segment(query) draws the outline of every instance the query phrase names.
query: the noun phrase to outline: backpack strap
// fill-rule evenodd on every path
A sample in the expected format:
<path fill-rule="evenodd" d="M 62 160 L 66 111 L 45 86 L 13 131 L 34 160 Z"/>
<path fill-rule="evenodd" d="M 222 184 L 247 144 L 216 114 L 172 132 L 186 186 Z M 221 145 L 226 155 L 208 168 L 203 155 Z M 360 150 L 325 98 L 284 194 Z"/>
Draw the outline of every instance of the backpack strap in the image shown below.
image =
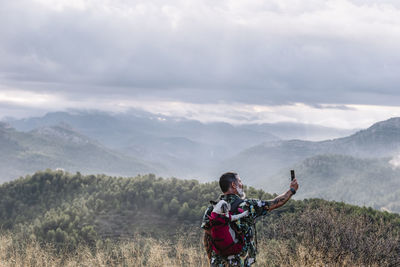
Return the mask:
<path fill-rule="evenodd" d="M 239 205 L 244 202 L 244 200 L 240 198 L 238 198 L 231 204 L 231 209 L 229 210 L 233 213 L 237 213 Z"/>

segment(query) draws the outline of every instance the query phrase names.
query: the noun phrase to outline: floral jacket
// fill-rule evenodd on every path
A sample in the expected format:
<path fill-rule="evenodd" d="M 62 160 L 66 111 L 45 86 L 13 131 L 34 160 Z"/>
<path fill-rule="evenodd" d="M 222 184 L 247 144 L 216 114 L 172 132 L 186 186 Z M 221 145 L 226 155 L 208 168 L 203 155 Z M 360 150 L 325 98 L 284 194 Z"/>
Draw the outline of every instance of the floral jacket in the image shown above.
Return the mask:
<path fill-rule="evenodd" d="M 203 216 L 201 227 L 206 230 L 205 237 L 205 246 L 210 259 L 210 265 L 213 267 L 238 266 L 242 267 L 249 266 L 255 262 L 257 250 L 256 245 L 256 236 L 255 222 L 256 218 L 266 215 L 268 212 L 268 205 L 266 201 L 255 199 L 246 199 L 238 206 L 245 211 L 249 210 L 249 216 L 242 218 L 235 222 L 237 225 L 239 230 L 244 233 L 244 246 L 242 252 L 237 255 L 233 255 L 226 257 L 218 255 L 212 250 L 209 238 L 209 231 L 211 227 L 210 224 L 209 217 L 213 209 L 213 205 L 208 207 Z M 223 199 L 231 204 L 240 196 L 233 194 L 229 194 L 227 195 L 221 195 L 219 199 Z"/>

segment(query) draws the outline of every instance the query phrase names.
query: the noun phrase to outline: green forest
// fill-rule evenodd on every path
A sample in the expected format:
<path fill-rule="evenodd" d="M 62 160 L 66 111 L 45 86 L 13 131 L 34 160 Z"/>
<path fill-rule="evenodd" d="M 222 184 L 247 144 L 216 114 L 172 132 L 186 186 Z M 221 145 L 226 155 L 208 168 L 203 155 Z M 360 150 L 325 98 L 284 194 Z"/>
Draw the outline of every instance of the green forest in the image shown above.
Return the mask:
<path fill-rule="evenodd" d="M 73 174 L 60 171 L 46 170 L 2 184 L 0 188 L 0 223 L 2 234 L 10 234 L 14 243 L 22 244 L 28 240 L 33 240 L 42 246 L 50 245 L 58 252 L 72 253 L 83 245 L 94 251 L 105 246 L 110 242 L 133 241 L 137 238 L 154 238 L 175 244 L 183 237 L 195 244 L 201 240 L 202 232 L 200 225 L 202 216 L 210 201 L 218 198 L 220 190 L 217 182 L 201 183 L 196 180 L 188 180 L 173 178 L 161 178 L 151 174 L 128 178 L 99 175 L 82 175 L 78 172 Z M 257 222 L 258 240 L 270 249 L 283 247 L 290 253 L 305 247 L 309 252 L 314 251 L 335 262 L 350 262 L 362 265 L 391 266 L 400 265 L 400 218 L 398 214 L 378 211 L 371 208 L 354 206 L 339 202 L 332 202 L 319 199 L 306 199 L 301 201 L 291 200 L 284 206 L 268 214 Z M 248 186 L 245 190 L 249 198 L 270 199 L 275 196 Z"/>

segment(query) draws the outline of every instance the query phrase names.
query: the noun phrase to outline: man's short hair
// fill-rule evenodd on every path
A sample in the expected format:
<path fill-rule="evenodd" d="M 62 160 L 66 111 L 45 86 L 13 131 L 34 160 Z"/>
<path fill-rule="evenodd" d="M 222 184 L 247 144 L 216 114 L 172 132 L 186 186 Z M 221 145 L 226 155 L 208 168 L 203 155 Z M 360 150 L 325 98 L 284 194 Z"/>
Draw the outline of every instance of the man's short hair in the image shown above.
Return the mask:
<path fill-rule="evenodd" d="M 237 181 L 237 173 L 233 172 L 228 172 L 226 173 L 225 173 L 220 177 L 219 184 L 222 191 L 224 193 L 228 191 L 232 183 Z"/>

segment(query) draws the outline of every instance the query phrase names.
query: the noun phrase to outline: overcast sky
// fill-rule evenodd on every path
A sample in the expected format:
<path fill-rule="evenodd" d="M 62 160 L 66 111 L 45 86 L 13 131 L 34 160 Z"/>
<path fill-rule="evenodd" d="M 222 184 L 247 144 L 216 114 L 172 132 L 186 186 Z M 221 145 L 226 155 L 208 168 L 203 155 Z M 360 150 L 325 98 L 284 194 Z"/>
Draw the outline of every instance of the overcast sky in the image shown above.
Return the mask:
<path fill-rule="evenodd" d="M 366 127 L 377 121 L 400 115 L 400 1 L 375 0 L 201 0 L 140 1 L 122 0 L 5 0 L 0 2 L 0 118 L 7 116 L 22 117 L 71 108 L 81 108 L 123 111 L 133 107 L 149 111 L 207 121 L 225 121 L 235 123 L 293 121 L 343 128 Z"/>

